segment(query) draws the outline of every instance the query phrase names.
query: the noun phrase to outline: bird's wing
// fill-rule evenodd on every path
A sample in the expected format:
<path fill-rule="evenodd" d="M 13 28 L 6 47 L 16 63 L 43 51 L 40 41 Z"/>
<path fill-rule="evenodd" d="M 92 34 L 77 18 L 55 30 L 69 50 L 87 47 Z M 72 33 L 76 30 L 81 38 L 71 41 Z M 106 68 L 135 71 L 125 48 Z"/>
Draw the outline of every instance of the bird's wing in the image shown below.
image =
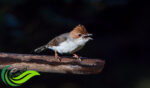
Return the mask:
<path fill-rule="evenodd" d="M 66 40 L 67 40 L 67 38 L 69 35 L 69 33 L 66 33 L 62 34 L 52 39 L 47 45 L 50 46 L 58 46 L 58 45 Z"/>

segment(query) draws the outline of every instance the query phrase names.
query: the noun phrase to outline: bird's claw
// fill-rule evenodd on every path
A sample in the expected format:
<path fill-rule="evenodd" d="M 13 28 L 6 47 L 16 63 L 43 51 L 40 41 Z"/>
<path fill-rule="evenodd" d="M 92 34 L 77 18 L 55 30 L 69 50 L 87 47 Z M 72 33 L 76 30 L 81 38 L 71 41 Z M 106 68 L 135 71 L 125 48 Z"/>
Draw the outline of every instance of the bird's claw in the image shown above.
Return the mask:
<path fill-rule="evenodd" d="M 56 59 L 60 62 L 61 62 L 61 57 L 59 56 L 55 56 Z"/>
<path fill-rule="evenodd" d="M 80 61 L 82 61 L 81 57 L 80 57 L 76 54 L 75 53 L 73 57 L 79 60 Z"/>

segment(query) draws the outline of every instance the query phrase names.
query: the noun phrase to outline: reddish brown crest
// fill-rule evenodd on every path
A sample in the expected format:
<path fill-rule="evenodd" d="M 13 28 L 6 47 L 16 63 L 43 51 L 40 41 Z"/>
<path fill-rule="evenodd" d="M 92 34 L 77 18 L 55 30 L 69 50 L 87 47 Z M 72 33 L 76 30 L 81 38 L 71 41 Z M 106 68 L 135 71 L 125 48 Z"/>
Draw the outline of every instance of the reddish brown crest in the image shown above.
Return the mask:
<path fill-rule="evenodd" d="M 74 38 L 79 38 L 80 36 L 76 35 L 80 33 L 81 34 L 87 34 L 88 33 L 86 29 L 83 25 L 80 24 L 74 28 L 70 33 L 70 35 Z"/>

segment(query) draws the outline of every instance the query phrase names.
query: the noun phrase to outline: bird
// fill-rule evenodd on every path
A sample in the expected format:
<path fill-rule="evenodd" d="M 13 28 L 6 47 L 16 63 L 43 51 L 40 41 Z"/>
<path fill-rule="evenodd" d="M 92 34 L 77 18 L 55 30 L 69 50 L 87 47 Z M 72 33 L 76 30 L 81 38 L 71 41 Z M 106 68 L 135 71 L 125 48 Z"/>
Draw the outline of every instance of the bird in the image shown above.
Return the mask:
<path fill-rule="evenodd" d="M 87 32 L 86 28 L 84 27 L 85 26 L 80 24 L 78 25 L 74 28 L 70 32 L 61 34 L 60 35 L 55 37 L 46 44 L 40 47 L 35 49 L 34 52 L 40 53 L 41 52 L 47 49 L 53 50 L 55 53 L 55 58 L 59 60 L 59 62 L 61 57 L 57 54 L 59 53 L 60 54 L 73 54 L 73 57 L 80 61 L 81 61 L 81 57 L 76 54 L 76 52 L 82 49 L 88 41 L 93 40 L 92 36 L 91 38 L 92 34 Z"/>

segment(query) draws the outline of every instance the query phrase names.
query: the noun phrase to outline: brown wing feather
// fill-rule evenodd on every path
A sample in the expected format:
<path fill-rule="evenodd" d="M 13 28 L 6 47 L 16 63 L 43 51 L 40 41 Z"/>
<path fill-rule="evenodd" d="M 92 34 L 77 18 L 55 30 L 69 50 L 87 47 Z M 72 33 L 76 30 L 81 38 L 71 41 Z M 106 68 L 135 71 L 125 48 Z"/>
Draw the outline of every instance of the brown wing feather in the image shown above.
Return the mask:
<path fill-rule="evenodd" d="M 50 46 L 58 46 L 58 45 L 66 40 L 67 40 L 67 38 L 69 35 L 69 33 L 64 33 L 66 34 L 63 34 L 59 36 L 56 37 L 50 41 L 47 45 Z"/>

